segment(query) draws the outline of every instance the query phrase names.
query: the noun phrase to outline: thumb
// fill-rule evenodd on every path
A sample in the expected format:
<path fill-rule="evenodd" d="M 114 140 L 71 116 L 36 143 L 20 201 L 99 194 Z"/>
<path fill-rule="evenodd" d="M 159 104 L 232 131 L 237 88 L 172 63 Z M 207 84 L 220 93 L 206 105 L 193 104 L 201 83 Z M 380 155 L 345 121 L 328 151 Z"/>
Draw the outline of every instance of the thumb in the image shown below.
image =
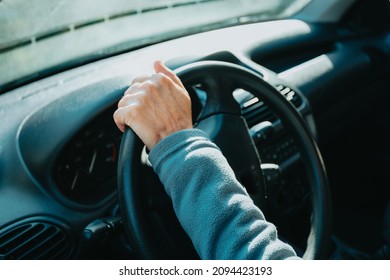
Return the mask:
<path fill-rule="evenodd" d="M 182 83 L 175 73 L 165 65 L 162 61 L 158 60 L 154 62 L 154 68 L 156 73 L 161 73 L 167 76 L 171 79 L 173 80 L 173 82 L 182 87 L 183 87 L 183 85 Z"/>

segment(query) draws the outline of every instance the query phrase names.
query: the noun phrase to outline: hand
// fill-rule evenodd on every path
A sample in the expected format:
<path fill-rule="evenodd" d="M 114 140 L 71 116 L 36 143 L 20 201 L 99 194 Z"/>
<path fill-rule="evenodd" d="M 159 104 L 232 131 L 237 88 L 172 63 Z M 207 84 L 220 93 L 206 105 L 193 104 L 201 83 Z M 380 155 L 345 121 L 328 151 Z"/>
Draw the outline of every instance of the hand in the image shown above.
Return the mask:
<path fill-rule="evenodd" d="M 128 88 L 118 104 L 118 108 L 114 114 L 114 120 L 119 129 L 123 132 L 127 124 L 141 139 L 150 151 L 159 141 L 173 133 L 185 129 L 192 128 L 192 124 L 191 101 L 188 93 L 178 77 L 160 61 L 155 61 L 154 68 L 156 73 L 150 76 L 140 76 L 134 79 L 132 85 Z"/>

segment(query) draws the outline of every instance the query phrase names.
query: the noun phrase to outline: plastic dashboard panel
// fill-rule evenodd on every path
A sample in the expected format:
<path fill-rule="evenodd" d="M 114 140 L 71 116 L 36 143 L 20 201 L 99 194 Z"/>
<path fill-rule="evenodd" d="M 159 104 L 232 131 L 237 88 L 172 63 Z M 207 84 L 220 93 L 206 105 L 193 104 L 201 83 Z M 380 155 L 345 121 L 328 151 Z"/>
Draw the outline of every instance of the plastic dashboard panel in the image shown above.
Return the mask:
<path fill-rule="evenodd" d="M 42 191 L 48 192 L 58 198 L 62 202 L 72 207 L 83 207 L 89 204 L 79 205 L 71 200 L 67 200 L 65 196 L 58 193 L 58 187 L 53 180 L 52 172 L 54 163 L 58 155 L 69 141 L 76 133 L 96 116 L 100 114 L 110 106 L 113 105 L 124 92 L 126 88 L 127 79 L 114 79 L 95 84 L 81 89 L 58 99 L 44 107 L 34 112 L 26 118 L 19 130 L 17 138 L 18 144 L 19 156 L 31 178 Z M 101 206 L 114 199 L 112 191 L 108 196 L 88 205 L 93 208 Z"/>

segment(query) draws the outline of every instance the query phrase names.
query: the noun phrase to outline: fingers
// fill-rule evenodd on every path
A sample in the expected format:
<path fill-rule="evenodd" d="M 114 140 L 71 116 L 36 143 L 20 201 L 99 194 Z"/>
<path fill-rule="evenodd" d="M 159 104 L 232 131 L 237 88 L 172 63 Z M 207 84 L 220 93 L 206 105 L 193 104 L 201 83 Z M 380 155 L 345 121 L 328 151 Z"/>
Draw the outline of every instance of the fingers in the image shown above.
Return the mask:
<path fill-rule="evenodd" d="M 140 75 L 133 79 L 132 84 L 141 83 L 142 83 L 151 79 L 151 75 Z"/>
<path fill-rule="evenodd" d="M 131 127 L 137 134 L 145 144 L 150 149 L 161 139 L 179 130 L 190 128 L 192 127 L 191 110 L 191 100 L 185 88 L 175 73 L 168 68 L 160 61 L 156 61 L 154 65 L 155 70 L 155 74 L 138 76 L 134 79 L 132 83 L 118 103 L 118 108 L 115 112 L 113 118 L 118 128 L 123 132 L 127 126 Z"/>
<path fill-rule="evenodd" d="M 184 88 L 183 84 L 182 83 L 175 73 L 167 67 L 160 61 L 159 60 L 155 62 L 154 66 L 156 74 L 152 75 L 141 75 L 134 78 L 130 87 L 126 90 L 125 95 L 131 94 L 135 92 L 145 84 L 143 83 L 152 82 L 156 82 L 156 78 L 157 79 L 161 78 L 161 74 L 167 77 L 172 80 L 175 84 L 183 88 Z"/>
<path fill-rule="evenodd" d="M 126 125 L 131 126 L 131 122 L 132 118 L 131 114 L 134 113 L 134 110 L 143 98 L 138 97 L 144 94 L 142 91 L 138 91 L 138 92 L 126 94 L 122 97 L 118 103 L 118 107 L 113 116 L 115 124 L 116 124 L 119 129 L 123 132 L 124 132 Z"/>
<path fill-rule="evenodd" d="M 123 96 L 118 103 L 118 108 L 127 106 L 133 103 L 137 100 L 137 95 L 141 95 L 142 93 L 141 91 L 137 91 L 139 92 L 130 93 Z"/>
<path fill-rule="evenodd" d="M 142 85 L 144 83 L 151 80 L 152 78 L 152 76 L 148 75 L 144 75 L 140 76 L 137 76 L 137 77 L 133 79 L 131 86 L 125 91 L 124 95 L 128 95 L 133 93 L 137 91 Z"/>
<path fill-rule="evenodd" d="M 182 83 L 175 73 L 167 67 L 159 60 L 157 60 L 154 64 L 154 68 L 156 73 L 160 73 L 165 75 L 171 79 L 172 79 L 173 82 L 182 87 L 184 87 Z"/>
<path fill-rule="evenodd" d="M 113 116 L 114 120 L 115 123 L 120 130 L 120 131 L 124 132 L 126 124 L 125 126 L 125 123 L 126 117 L 125 117 L 127 112 L 125 108 L 121 107 L 123 108 L 119 108 L 115 111 Z"/>

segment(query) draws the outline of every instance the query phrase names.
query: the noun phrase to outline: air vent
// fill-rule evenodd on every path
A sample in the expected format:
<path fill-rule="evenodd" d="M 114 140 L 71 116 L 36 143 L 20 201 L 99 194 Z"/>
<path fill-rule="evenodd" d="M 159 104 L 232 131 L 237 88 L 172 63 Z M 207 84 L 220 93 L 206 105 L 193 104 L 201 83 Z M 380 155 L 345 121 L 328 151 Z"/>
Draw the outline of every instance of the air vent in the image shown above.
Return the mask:
<path fill-rule="evenodd" d="M 277 87 L 276 85 L 276 89 L 284 95 L 288 101 L 292 102 L 296 108 L 299 108 L 301 106 L 302 102 L 302 100 L 296 92 L 290 88 L 286 86 L 282 85 L 278 85 Z"/>
<path fill-rule="evenodd" d="M 242 113 L 247 122 L 248 126 L 251 127 L 261 122 L 266 121 L 275 121 L 276 117 L 268 108 L 265 104 L 256 97 L 255 98 L 252 94 L 252 98 L 242 103 L 241 106 Z M 302 105 L 302 100 L 296 92 L 290 88 L 282 85 L 277 85 L 276 89 L 285 96 L 287 100 L 293 103 L 296 108 Z"/>
<path fill-rule="evenodd" d="M 12 226 L 0 231 L 0 259 L 16 260 L 27 259 L 41 260 L 54 259 L 68 259 L 73 251 L 71 239 L 65 231 L 56 225 L 45 222 L 27 222 L 14 226 Z"/>
<path fill-rule="evenodd" d="M 254 97 L 242 105 L 242 113 L 249 127 L 251 127 L 263 121 L 271 121 L 275 119 L 275 115 L 270 111 L 263 101 L 261 101 L 256 97 Z"/>

